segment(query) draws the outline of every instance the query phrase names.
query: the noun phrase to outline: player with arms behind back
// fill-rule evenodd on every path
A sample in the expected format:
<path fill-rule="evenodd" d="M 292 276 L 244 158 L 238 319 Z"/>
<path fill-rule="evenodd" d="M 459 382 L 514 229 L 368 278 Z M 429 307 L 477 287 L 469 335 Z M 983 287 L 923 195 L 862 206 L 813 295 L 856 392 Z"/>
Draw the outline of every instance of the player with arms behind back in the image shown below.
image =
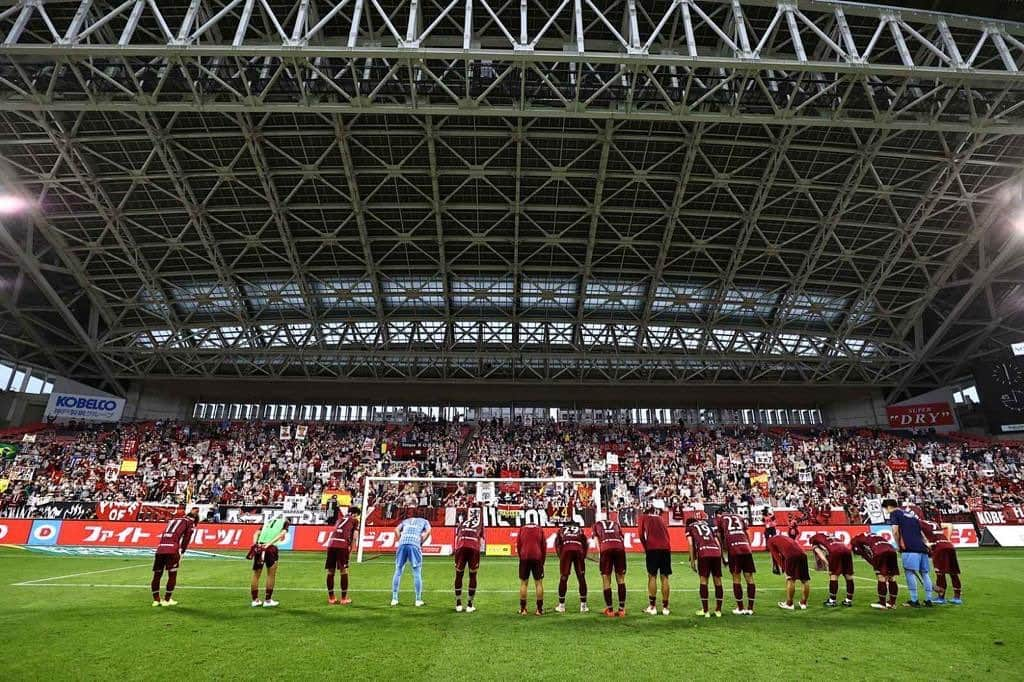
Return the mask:
<path fill-rule="evenodd" d="M 833 608 L 837 606 L 838 581 L 840 574 L 845 578 L 846 596 L 842 603 L 843 607 L 851 607 L 854 593 L 854 580 L 853 557 L 851 548 L 843 542 L 838 537 L 819 532 L 812 536 L 809 540 L 818 565 L 826 567 L 829 573 L 829 595 L 823 606 Z"/>
<path fill-rule="evenodd" d="M 646 567 L 648 575 L 648 593 L 649 605 L 644 612 L 650 615 L 656 615 L 657 580 L 660 573 L 662 603 L 662 615 L 669 615 L 669 601 L 670 591 L 669 578 L 672 574 L 671 559 L 671 545 L 668 529 L 660 513 L 666 508 L 662 500 L 654 500 L 648 512 L 640 517 L 639 522 L 640 540 L 645 550 Z"/>
<path fill-rule="evenodd" d="M 733 611 L 733 615 L 753 615 L 756 591 L 754 576 L 756 569 L 747 532 L 747 520 L 735 513 L 727 513 L 717 515 L 715 522 L 722 548 L 723 548 L 732 579 L 734 596 L 738 605 Z M 744 609 L 741 574 L 745 581 L 747 589 L 747 605 Z"/>
<path fill-rule="evenodd" d="M 587 584 L 585 574 L 585 563 L 588 550 L 588 540 L 581 526 L 574 522 L 567 522 L 560 527 L 555 540 L 555 546 L 559 562 L 560 576 L 558 590 L 558 604 L 555 610 L 560 613 L 565 613 L 565 601 L 570 570 L 574 570 L 578 583 L 580 603 L 580 612 L 585 613 L 589 611 L 587 600 Z"/>
<path fill-rule="evenodd" d="M 806 610 L 810 589 L 810 577 L 807 558 L 806 554 L 797 541 L 786 535 L 777 535 L 768 540 L 767 547 L 773 559 L 781 568 L 786 577 L 786 600 L 778 603 L 779 607 L 785 610 L 794 610 L 795 585 L 797 581 L 802 582 L 802 596 L 798 604 L 801 610 Z"/>
<path fill-rule="evenodd" d="M 199 519 L 199 508 L 192 508 L 188 514 L 176 516 L 169 521 L 159 538 L 159 542 L 154 559 L 151 586 L 153 601 L 151 606 L 173 606 L 177 603 L 172 597 L 176 584 L 177 574 L 181 558 L 186 552 Z M 168 576 L 164 598 L 160 600 L 160 587 L 163 573 L 166 569 Z"/>
<path fill-rule="evenodd" d="M 359 522 L 361 511 L 359 507 L 352 506 L 345 517 L 338 520 L 334 529 L 328 539 L 325 564 L 326 574 L 326 585 L 328 593 L 328 603 L 332 605 L 340 604 L 345 605 L 351 604 L 351 599 L 347 597 L 349 585 L 349 556 L 359 530 Z M 340 600 L 335 598 L 335 572 L 340 570 L 340 578 L 341 596 Z"/>
<path fill-rule="evenodd" d="M 621 528 L 617 522 L 608 519 L 600 515 L 593 528 L 593 536 L 598 543 L 599 551 L 599 565 L 602 578 L 603 594 L 605 604 L 604 615 L 610 617 L 625 617 L 626 591 L 625 579 L 626 565 L 624 538 Z M 611 576 L 614 572 L 617 585 L 618 609 L 613 611 L 612 606 Z"/>
<path fill-rule="evenodd" d="M 899 575 L 898 558 L 895 547 L 882 536 L 872 533 L 862 533 L 851 539 L 851 548 L 853 553 L 862 557 L 871 565 L 876 575 L 877 585 L 878 602 L 871 604 L 872 608 L 881 609 L 894 609 L 899 591 L 896 579 Z M 888 592 L 888 601 L 885 599 Z"/>
<path fill-rule="evenodd" d="M 936 596 L 932 603 L 939 604 L 948 603 L 958 605 L 962 604 L 960 570 L 955 546 L 950 539 L 953 525 L 946 523 L 940 523 L 919 518 L 921 528 L 931 545 L 932 551 L 932 558 L 936 574 L 935 590 Z M 954 591 L 954 596 L 947 601 L 945 597 L 947 590 L 947 575 Z"/>
<path fill-rule="evenodd" d="M 542 529 L 534 523 L 528 523 L 518 533 L 516 545 L 516 549 L 519 560 L 519 577 L 520 581 L 519 598 L 520 606 L 519 615 L 527 615 L 526 605 L 529 579 L 532 575 L 535 586 L 536 610 L 534 615 L 543 616 L 543 610 L 544 588 L 543 590 L 544 567 L 546 555 L 546 543 Z"/>
<path fill-rule="evenodd" d="M 708 609 L 709 595 L 708 580 L 710 576 L 714 580 L 716 607 L 714 613 L 715 617 L 721 617 L 721 610 L 724 594 L 721 578 L 721 570 L 722 550 L 715 532 L 706 520 L 690 519 L 687 523 L 687 534 L 689 539 L 691 568 L 699 575 L 700 586 L 699 590 L 702 607 L 702 611 L 697 611 L 697 615 L 709 618 L 710 614 Z"/>
<path fill-rule="evenodd" d="M 454 587 L 456 602 L 455 611 L 463 612 L 462 593 L 465 568 L 469 567 L 470 573 L 466 612 L 471 613 L 475 611 L 474 600 L 477 584 L 477 573 L 480 563 L 481 554 L 485 549 L 485 534 L 481 511 L 477 508 L 470 508 L 467 513 L 467 517 L 456 527 L 454 556 L 455 568 L 455 576 Z"/>

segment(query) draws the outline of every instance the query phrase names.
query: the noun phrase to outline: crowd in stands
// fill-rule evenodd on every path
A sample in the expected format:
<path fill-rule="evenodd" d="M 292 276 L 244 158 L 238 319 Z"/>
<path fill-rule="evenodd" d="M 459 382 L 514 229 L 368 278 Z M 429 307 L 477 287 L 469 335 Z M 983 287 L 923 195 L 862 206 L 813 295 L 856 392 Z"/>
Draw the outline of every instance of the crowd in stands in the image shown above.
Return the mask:
<path fill-rule="evenodd" d="M 677 509 L 708 504 L 760 508 L 767 506 L 806 509 L 809 516 L 838 505 L 857 517 L 865 496 L 890 496 L 944 513 L 964 512 L 979 505 L 1022 501 L 1022 446 L 942 437 L 931 434 L 911 435 L 864 429 L 797 430 L 727 427 L 713 430 L 675 425 L 649 426 L 487 422 L 472 425 L 430 422 L 408 425 L 312 423 L 301 441 L 292 425 L 283 439 L 279 424 L 256 422 L 158 422 L 70 427 L 50 425 L 1 466 L 0 515 L 23 514 L 52 501 L 141 501 L 251 506 L 280 504 L 286 496 L 306 495 L 318 505 L 325 490 L 350 490 L 358 502 L 365 476 L 516 477 L 596 476 L 603 480 L 603 497 L 609 509 L 637 508 L 658 497 Z M 463 506 L 473 501 L 474 485 L 440 486 L 380 483 L 372 488 L 370 503 L 394 507 Z M 571 487 L 551 485 L 502 492 L 499 501 L 539 507 L 564 504 L 577 493 Z M 136 442 L 137 471 L 122 472 L 121 460 Z"/>

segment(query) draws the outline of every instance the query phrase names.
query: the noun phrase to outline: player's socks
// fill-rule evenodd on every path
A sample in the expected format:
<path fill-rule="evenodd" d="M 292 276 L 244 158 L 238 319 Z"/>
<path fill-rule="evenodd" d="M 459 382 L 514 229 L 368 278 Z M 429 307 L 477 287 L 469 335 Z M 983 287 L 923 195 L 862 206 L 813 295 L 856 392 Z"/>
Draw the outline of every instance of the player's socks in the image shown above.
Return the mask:
<path fill-rule="evenodd" d="M 649 595 L 649 606 L 653 608 L 656 604 L 656 596 L 654 595 Z"/>
<path fill-rule="evenodd" d="M 587 594 L 587 584 L 585 576 L 586 575 L 580 574 L 577 575 L 579 586 L 579 593 L 581 602 L 586 600 Z"/>
<path fill-rule="evenodd" d="M 471 571 L 470 574 L 468 589 L 468 604 L 472 606 L 474 599 L 475 594 L 477 587 L 477 575 L 475 571 Z"/>
<path fill-rule="evenodd" d="M 162 573 L 154 572 L 152 581 L 151 582 L 151 591 L 153 595 L 154 601 L 160 601 L 160 584 L 162 576 Z"/>
<path fill-rule="evenodd" d="M 625 608 L 626 598 L 626 584 L 617 584 L 617 594 L 618 600 L 619 610 L 623 610 Z"/>
<path fill-rule="evenodd" d="M 536 600 L 536 609 L 537 615 L 539 615 L 543 614 L 543 601 L 541 598 L 540 600 Z"/>
<path fill-rule="evenodd" d="M 253 602 L 258 601 L 258 588 L 255 588 L 250 590 L 251 592 L 251 596 Z"/>
<path fill-rule="evenodd" d="M 349 578 L 348 574 L 342 574 L 340 577 L 340 583 L 342 598 L 346 598 L 349 586 Z"/>
<path fill-rule="evenodd" d="M 520 613 L 525 612 L 526 608 L 526 599 L 520 599 L 519 601 L 520 609 Z"/>
<path fill-rule="evenodd" d="M 836 601 L 838 590 L 838 580 L 834 580 L 830 579 L 828 585 L 829 601 Z"/>
<path fill-rule="evenodd" d="M 271 589 L 267 588 L 265 592 L 265 600 L 263 600 L 268 602 L 273 600 L 272 599 L 273 589 Z"/>
<path fill-rule="evenodd" d="M 854 594 L 855 588 L 854 582 L 852 578 L 845 578 L 846 588 L 846 600 L 852 602 Z"/>
<path fill-rule="evenodd" d="M 667 599 L 663 599 L 662 602 L 662 608 L 667 610 L 669 607 L 669 602 Z"/>
<path fill-rule="evenodd" d="M 954 591 L 954 599 L 958 600 L 961 599 L 961 583 L 960 576 L 956 574 L 952 574 L 950 577 Z"/>
<path fill-rule="evenodd" d="M 326 577 L 326 585 L 329 597 L 329 599 L 334 599 L 335 595 L 335 575 L 328 573 Z"/>
<path fill-rule="evenodd" d="M 558 600 L 560 604 L 564 604 L 567 590 L 568 576 L 561 576 L 559 581 L 558 588 Z"/>
<path fill-rule="evenodd" d="M 939 573 L 936 578 L 935 587 L 935 592 L 936 596 L 940 599 L 944 598 L 947 587 L 947 583 L 945 574 Z"/>
<path fill-rule="evenodd" d="M 177 571 L 173 571 L 169 572 L 166 587 L 166 599 L 169 601 L 171 597 L 170 596 L 176 586 Z"/>
<path fill-rule="evenodd" d="M 895 607 L 897 600 L 899 592 L 898 584 L 895 580 L 891 580 L 888 585 L 889 591 L 889 607 Z"/>
<path fill-rule="evenodd" d="M 423 585 L 421 567 L 413 566 L 413 574 L 415 598 L 416 602 L 422 601 L 422 595 Z"/>
<path fill-rule="evenodd" d="M 463 585 L 464 571 L 459 571 L 457 570 L 455 574 L 454 590 L 456 598 L 456 605 L 460 607 L 462 602 L 461 598 Z"/>
<path fill-rule="evenodd" d="M 887 585 L 886 581 L 880 580 L 877 583 L 877 592 L 880 604 L 884 605 L 886 604 L 887 590 Z"/>
<path fill-rule="evenodd" d="M 709 593 L 707 584 L 702 584 L 699 588 L 699 592 L 702 609 L 702 611 L 706 613 L 708 610 L 708 595 Z"/>
<path fill-rule="evenodd" d="M 721 585 L 716 585 L 715 588 L 716 608 L 715 609 L 716 613 L 721 613 L 722 605 L 724 597 L 724 587 Z"/>
<path fill-rule="evenodd" d="M 603 594 L 604 600 L 606 607 L 610 609 L 612 604 L 612 592 L 610 588 L 608 588 L 603 590 Z"/>
<path fill-rule="evenodd" d="M 153 600 L 157 602 L 161 601 L 160 600 L 160 594 L 159 587 L 152 592 Z"/>
<path fill-rule="evenodd" d="M 733 589 L 734 597 L 736 601 L 738 610 L 743 610 L 743 592 L 742 585 L 738 583 L 733 583 Z"/>
<path fill-rule="evenodd" d="M 748 583 L 747 588 L 747 601 L 748 603 L 747 610 L 753 612 L 754 608 L 755 599 L 756 591 L 756 585 L 753 583 Z"/>

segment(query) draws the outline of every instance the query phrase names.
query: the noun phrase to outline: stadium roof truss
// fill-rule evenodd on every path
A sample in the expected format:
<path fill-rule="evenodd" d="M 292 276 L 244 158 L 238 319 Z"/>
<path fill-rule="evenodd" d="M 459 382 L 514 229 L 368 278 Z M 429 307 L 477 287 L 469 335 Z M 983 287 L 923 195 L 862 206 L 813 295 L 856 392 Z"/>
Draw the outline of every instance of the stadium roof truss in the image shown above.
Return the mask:
<path fill-rule="evenodd" d="M 848 3 L 756 0 L 339 0 L 85 0 L 0 3 L 0 155 L 12 188 L 40 204 L 28 216 L 0 216 L 0 352 L 9 357 L 122 391 L 126 381 L 156 376 L 326 377 L 438 381 L 774 383 L 885 385 L 896 395 L 941 384 L 964 373 L 968 363 L 1019 339 L 1023 250 L 1011 225 L 1024 171 L 1024 25 Z"/>

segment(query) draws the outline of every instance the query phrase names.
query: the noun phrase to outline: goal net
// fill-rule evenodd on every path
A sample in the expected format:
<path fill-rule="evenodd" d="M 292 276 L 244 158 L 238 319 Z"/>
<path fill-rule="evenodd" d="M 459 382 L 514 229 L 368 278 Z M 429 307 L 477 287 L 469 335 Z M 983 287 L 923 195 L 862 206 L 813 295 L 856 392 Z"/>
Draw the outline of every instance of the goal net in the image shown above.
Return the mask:
<path fill-rule="evenodd" d="M 431 537 L 424 549 L 424 554 L 444 555 L 452 553 L 455 530 L 471 509 L 480 508 L 484 524 L 488 528 L 487 539 L 489 554 L 511 552 L 516 529 L 528 523 L 534 523 L 554 533 L 558 525 L 572 521 L 588 527 L 602 510 L 601 484 L 599 478 L 482 478 L 374 477 L 365 478 L 362 499 L 365 507 L 360 522 L 360 539 L 357 561 L 363 562 L 365 554 L 379 554 L 394 551 L 397 540 L 396 528 L 403 519 L 415 516 L 426 518 L 432 525 Z"/>

